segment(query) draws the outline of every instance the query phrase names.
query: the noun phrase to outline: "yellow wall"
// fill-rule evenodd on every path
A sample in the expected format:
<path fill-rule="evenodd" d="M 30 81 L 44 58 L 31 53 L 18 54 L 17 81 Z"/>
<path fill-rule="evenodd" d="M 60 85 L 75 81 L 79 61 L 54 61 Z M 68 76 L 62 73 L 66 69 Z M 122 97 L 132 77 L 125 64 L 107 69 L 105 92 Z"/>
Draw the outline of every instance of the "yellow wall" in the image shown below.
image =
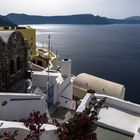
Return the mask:
<path fill-rule="evenodd" d="M 31 47 L 36 47 L 36 30 L 29 27 L 24 29 L 22 27 L 21 29 L 16 27 L 15 28 L 7 27 L 5 30 L 4 27 L 0 27 L 0 30 L 3 31 L 10 31 L 8 30 L 13 31 L 11 30 L 16 31 L 17 31 L 21 32 L 24 37 L 28 42 L 28 46 L 29 45 L 28 47 L 30 48 Z M 10 29 L 7 29 L 8 28 Z"/>
<path fill-rule="evenodd" d="M 21 32 L 24 37 L 28 42 L 28 46 L 31 47 L 36 47 L 36 43 L 35 45 L 36 41 L 36 33 L 35 29 L 29 28 L 25 29 L 17 29 L 17 31 Z"/>
<path fill-rule="evenodd" d="M 27 41 L 28 45 L 29 49 L 28 47 L 28 52 L 29 60 L 33 59 L 31 57 L 31 47 L 32 49 L 32 57 L 39 55 L 38 54 L 36 48 L 36 30 L 31 28 L 26 28 L 28 29 L 17 29 L 15 30 L 21 32 L 24 37 Z"/>
<path fill-rule="evenodd" d="M 11 28 L 13 27 L 9 27 L 3 28 L 5 27 L 0 27 L 0 31 L 17 31 L 21 32 L 24 37 L 27 41 L 28 45 L 28 55 L 29 57 L 27 58 L 32 59 L 30 58 L 31 56 L 31 47 L 32 49 L 32 57 L 39 55 L 38 54 L 36 48 L 36 30 L 32 28 L 29 27 L 27 28 L 22 27 L 24 28 L 20 27 L 22 28 L 18 27 Z"/>
<path fill-rule="evenodd" d="M 41 61 L 44 68 L 45 66 L 45 69 L 48 65 L 48 60 L 46 59 L 41 58 L 39 55 L 38 50 L 36 46 L 36 30 L 32 28 L 28 27 L 24 29 L 24 27 L 13 27 L 15 28 L 11 27 L 0 27 L 0 31 L 17 31 L 21 32 L 25 39 L 27 40 L 28 44 L 28 59 L 31 60 L 35 60 L 35 61 L 37 65 L 37 60 Z M 51 59 L 50 61 L 54 60 L 56 57 L 57 56 L 53 53 L 51 53 Z M 31 53 L 31 47 L 32 49 L 32 56 Z M 51 66 L 51 61 L 50 64 Z"/>

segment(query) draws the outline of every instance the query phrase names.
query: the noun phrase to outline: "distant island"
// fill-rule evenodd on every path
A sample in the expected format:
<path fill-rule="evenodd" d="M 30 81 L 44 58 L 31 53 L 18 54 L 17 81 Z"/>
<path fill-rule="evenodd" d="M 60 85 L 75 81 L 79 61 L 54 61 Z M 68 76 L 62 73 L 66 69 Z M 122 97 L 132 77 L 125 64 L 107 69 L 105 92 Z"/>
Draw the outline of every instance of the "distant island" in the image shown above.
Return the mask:
<path fill-rule="evenodd" d="M 91 14 L 82 14 L 76 15 L 58 16 L 42 16 L 30 15 L 22 14 L 12 13 L 5 16 L 0 16 L 0 26 L 3 25 L 8 26 L 9 24 L 10 22 L 12 25 L 29 24 L 93 24 L 97 25 L 112 24 L 140 24 L 140 16 L 136 16 L 130 17 L 123 19 L 115 19 L 104 17 L 99 16 L 95 16 Z M 4 24 L 5 19 L 8 23 L 8 24 Z"/>
<path fill-rule="evenodd" d="M 140 16 L 130 16 L 132 17 L 128 17 L 123 19 L 110 19 L 112 18 L 108 19 L 113 23 L 111 24 L 140 24 Z"/>
<path fill-rule="evenodd" d="M 11 21 L 17 24 L 111 24 L 111 23 L 108 19 L 104 17 L 96 16 L 88 14 L 75 15 L 61 16 L 37 16 L 33 15 L 19 14 L 8 14 L 6 17 Z"/>

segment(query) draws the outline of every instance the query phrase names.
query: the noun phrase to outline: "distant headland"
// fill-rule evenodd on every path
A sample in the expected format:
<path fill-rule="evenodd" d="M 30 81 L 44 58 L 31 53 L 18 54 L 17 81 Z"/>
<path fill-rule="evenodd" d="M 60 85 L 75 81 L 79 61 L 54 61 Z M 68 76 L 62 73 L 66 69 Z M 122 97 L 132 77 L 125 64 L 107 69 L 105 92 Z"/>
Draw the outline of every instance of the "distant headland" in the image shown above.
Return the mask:
<path fill-rule="evenodd" d="M 91 14 L 82 14 L 76 15 L 58 16 L 45 16 L 31 15 L 23 14 L 11 13 L 5 16 L 0 16 L 0 26 L 4 25 L 7 26 L 11 23 L 11 25 L 13 25 L 18 24 L 16 25 L 23 24 L 93 24 L 97 25 L 112 24 L 140 24 L 140 16 L 136 16 L 130 17 L 123 19 L 115 19 L 104 17 L 99 16 L 95 16 Z M 8 24 L 4 24 L 5 19 L 8 23 Z"/>
<path fill-rule="evenodd" d="M 10 26 L 12 27 L 15 26 L 13 27 L 17 26 L 17 25 L 9 20 L 6 16 L 1 16 L 0 14 L 0 26 Z"/>

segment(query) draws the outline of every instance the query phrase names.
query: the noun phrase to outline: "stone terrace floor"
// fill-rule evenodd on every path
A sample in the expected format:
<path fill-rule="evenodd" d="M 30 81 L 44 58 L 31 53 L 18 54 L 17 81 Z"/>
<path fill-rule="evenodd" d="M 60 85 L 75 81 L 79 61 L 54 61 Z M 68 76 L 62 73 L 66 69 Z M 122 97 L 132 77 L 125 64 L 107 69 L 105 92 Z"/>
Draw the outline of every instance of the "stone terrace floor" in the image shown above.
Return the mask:
<path fill-rule="evenodd" d="M 56 110 L 51 116 L 52 119 L 56 119 L 59 121 L 57 122 L 63 123 L 61 122 L 65 122 L 71 118 L 72 118 L 75 112 L 75 111 L 67 109 L 67 108 L 62 107 L 58 107 Z"/>

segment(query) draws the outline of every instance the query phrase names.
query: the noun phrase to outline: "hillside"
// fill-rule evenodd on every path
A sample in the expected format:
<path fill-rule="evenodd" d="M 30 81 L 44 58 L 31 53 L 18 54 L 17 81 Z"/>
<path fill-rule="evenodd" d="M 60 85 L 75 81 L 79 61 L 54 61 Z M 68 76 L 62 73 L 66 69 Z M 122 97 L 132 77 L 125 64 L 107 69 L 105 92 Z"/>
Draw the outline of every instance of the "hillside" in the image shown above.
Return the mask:
<path fill-rule="evenodd" d="M 4 16 L 0 16 L 1 17 L 6 20 L 8 19 L 10 23 L 8 24 L 12 23 L 10 21 L 14 22 L 11 24 L 16 23 L 17 25 L 22 24 L 95 24 L 99 25 L 110 24 L 140 24 L 140 16 L 134 16 L 122 19 L 116 19 L 103 17 L 96 15 L 98 16 L 95 16 L 91 14 L 83 14 L 77 15 L 59 16 L 42 16 L 30 15 L 22 14 L 10 13 L 12 14 L 8 14 L 5 18 Z M 1 19 L 1 24 L 5 25 Z"/>
<path fill-rule="evenodd" d="M 125 18 L 125 20 L 140 20 L 140 16 L 133 16 Z"/>
<path fill-rule="evenodd" d="M 64 16 L 38 16 L 22 14 L 17 14 L 11 13 L 13 14 L 8 14 L 7 17 L 8 19 L 17 24 L 111 24 L 111 23 L 108 19 L 104 17 L 96 16 L 89 14 L 74 15 Z"/>
<path fill-rule="evenodd" d="M 132 17 L 128 17 L 123 19 L 109 19 L 111 23 L 112 22 L 114 24 L 140 24 L 140 16 L 130 16 Z"/>
<path fill-rule="evenodd" d="M 8 20 L 6 17 L 0 15 L 0 26 L 12 26 L 10 27 L 14 26 L 18 26 L 17 25 Z"/>
<path fill-rule="evenodd" d="M 133 16 L 123 19 L 127 22 L 126 23 L 136 24 L 140 24 L 140 16 Z"/>

